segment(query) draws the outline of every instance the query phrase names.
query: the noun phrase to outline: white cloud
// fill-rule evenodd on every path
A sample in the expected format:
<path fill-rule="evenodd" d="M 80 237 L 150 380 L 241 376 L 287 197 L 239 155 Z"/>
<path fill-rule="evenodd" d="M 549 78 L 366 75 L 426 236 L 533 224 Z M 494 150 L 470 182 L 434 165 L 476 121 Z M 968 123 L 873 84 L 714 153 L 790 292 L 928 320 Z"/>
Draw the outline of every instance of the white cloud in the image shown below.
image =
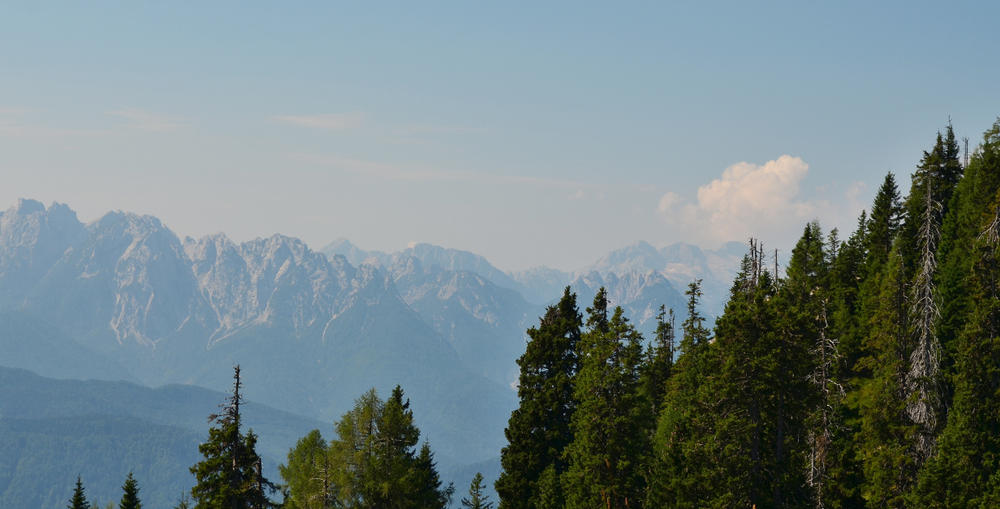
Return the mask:
<path fill-rule="evenodd" d="M 342 130 L 356 128 L 362 125 L 366 116 L 362 113 L 341 113 L 339 114 L 294 115 L 283 115 L 274 117 L 274 119 L 280 122 L 297 126 L 310 128 L 332 130 Z"/>
<path fill-rule="evenodd" d="M 806 222 L 818 218 L 826 229 L 838 226 L 850 226 L 841 222 L 863 209 L 858 200 L 863 184 L 854 182 L 841 196 L 828 192 L 811 199 L 802 197 L 800 188 L 809 171 L 809 165 L 799 157 L 784 155 L 760 165 L 744 162 L 735 164 L 725 169 L 720 177 L 700 187 L 693 199 L 685 199 L 676 193 L 668 192 L 660 197 L 657 209 L 664 219 L 689 238 L 708 243 L 741 240 L 754 236 L 770 242 L 785 244 L 795 240 Z"/>
<path fill-rule="evenodd" d="M 676 205 L 680 202 L 680 196 L 673 192 L 668 192 L 660 197 L 657 209 L 662 213 L 665 214 L 669 213 L 673 208 Z"/>
<path fill-rule="evenodd" d="M 125 120 L 130 128 L 144 131 L 161 132 L 165 132 L 174 131 L 184 126 L 185 122 L 178 118 L 135 108 L 127 108 L 108 112 L 108 114 Z"/>

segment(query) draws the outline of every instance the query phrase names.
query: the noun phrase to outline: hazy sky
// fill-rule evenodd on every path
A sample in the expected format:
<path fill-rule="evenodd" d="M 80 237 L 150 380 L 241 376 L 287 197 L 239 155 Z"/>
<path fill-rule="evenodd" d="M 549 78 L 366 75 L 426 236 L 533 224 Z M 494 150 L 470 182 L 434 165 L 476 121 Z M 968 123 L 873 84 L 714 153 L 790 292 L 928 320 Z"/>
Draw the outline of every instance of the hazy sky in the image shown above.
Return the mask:
<path fill-rule="evenodd" d="M 396 250 L 415 240 L 476 251 L 506 270 L 542 264 L 577 269 L 616 247 L 642 239 L 657 245 L 683 240 L 709 247 L 755 235 L 772 245 L 789 245 L 809 218 L 849 231 L 887 170 L 895 171 L 906 189 L 909 173 L 951 115 L 957 133 L 976 142 L 1000 113 L 1000 9 L 997 2 L 968 3 L 866 2 L 713 3 L 455 2 L 122 2 L 67 2 L 56 7 L 33 2 L 0 7 L 0 209 L 23 197 L 68 203 L 87 222 L 114 208 L 156 215 L 181 236 L 225 232 L 238 241 L 278 232 L 303 238 L 315 248 L 344 236 L 366 249 Z"/>

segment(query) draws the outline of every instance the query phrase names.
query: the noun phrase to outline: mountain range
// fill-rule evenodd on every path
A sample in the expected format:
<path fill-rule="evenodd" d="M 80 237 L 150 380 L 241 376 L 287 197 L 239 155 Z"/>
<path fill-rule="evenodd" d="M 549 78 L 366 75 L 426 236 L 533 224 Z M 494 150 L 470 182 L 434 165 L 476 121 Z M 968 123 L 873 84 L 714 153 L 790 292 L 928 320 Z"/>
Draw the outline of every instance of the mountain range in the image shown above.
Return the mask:
<path fill-rule="evenodd" d="M 354 398 L 373 386 L 383 395 L 399 383 L 412 402 L 417 421 L 446 469 L 495 459 L 504 443 L 503 429 L 516 400 L 517 357 L 523 352 L 527 330 L 568 285 L 577 293 L 582 310 L 601 286 L 607 287 L 612 304 L 622 305 L 641 331 L 651 332 L 661 303 L 683 314 L 685 286 L 694 278 L 703 278 L 705 315 L 717 316 L 743 252 L 743 245 L 733 242 L 714 252 L 683 243 L 657 248 L 643 241 L 612 252 L 588 267 L 573 272 L 543 267 L 506 273 L 475 253 L 418 243 L 396 253 L 365 251 L 341 238 L 316 252 L 299 239 L 278 235 L 237 243 L 221 234 L 183 240 L 154 217 L 115 211 L 85 225 L 67 205 L 21 200 L 0 216 L 0 365 L 23 368 L 54 378 L 125 380 L 147 385 L 188 384 L 224 391 L 229 385 L 232 364 L 242 364 L 248 398 L 330 424 L 351 407 Z"/>

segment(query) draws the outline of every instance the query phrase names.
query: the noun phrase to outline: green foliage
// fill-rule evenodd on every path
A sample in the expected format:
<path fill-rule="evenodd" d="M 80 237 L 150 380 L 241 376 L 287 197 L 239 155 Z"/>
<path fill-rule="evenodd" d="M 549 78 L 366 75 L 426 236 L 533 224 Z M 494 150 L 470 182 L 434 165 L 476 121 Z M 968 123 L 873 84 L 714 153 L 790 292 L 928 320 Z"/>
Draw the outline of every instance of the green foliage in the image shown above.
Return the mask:
<path fill-rule="evenodd" d="M 651 407 L 652 415 L 658 415 L 663 400 L 666 381 L 670 377 L 674 359 L 675 343 L 675 321 L 673 309 L 669 310 L 669 316 L 665 306 L 661 305 L 656 318 L 657 324 L 652 344 L 647 351 L 642 368 L 642 390 Z"/>
<path fill-rule="evenodd" d="M 122 487 L 123 493 L 122 497 L 119 503 L 119 509 L 141 509 L 142 505 L 138 495 L 139 489 L 137 481 L 134 478 L 132 473 L 130 471 Z"/>
<path fill-rule="evenodd" d="M 430 448 L 425 442 L 417 453 L 415 447 L 419 440 L 419 431 L 413 423 L 413 414 L 398 385 L 387 401 L 382 401 L 373 389 L 362 395 L 336 425 L 337 438 L 326 445 L 316 430 L 303 438 L 289 453 L 288 465 L 281 468 L 283 477 L 289 484 L 288 500 L 292 507 L 332 507 L 397 509 L 447 507 L 453 493 L 452 485 L 442 486 Z"/>
<path fill-rule="evenodd" d="M 570 465 L 561 478 L 567 506 L 571 508 L 608 507 L 640 507 L 645 487 L 642 468 L 648 448 L 648 431 L 651 418 L 650 407 L 640 390 L 639 377 L 642 358 L 642 339 L 618 306 L 608 319 L 606 292 L 602 287 L 595 298 L 593 307 L 588 309 L 588 332 L 581 337 L 581 368 L 575 379 L 575 396 L 578 406 L 572 417 L 571 426 L 574 438 L 565 451 Z"/>
<path fill-rule="evenodd" d="M 468 497 L 461 500 L 462 507 L 473 509 L 493 509 L 493 503 L 489 501 L 489 497 L 484 493 L 485 487 L 483 483 L 483 478 L 482 474 L 477 472 L 472 481 L 469 488 Z"/>
<path fill-rule="evenodd" d="M 313 509 L 329 507 L 333 471 L 326 442 L 322 437 L 319 430 L 314 430 L 298 441 L 295 447 L 288 453 L 287 464 L 279 466 L 279 472 L 287 487 L 289 495 L 285 497 L 284 508 L 289 509 Z"/>
<path fill-rule="evenodd" d="M 74 491 L 67 506 L 67 509 L 91 509 L 91 504 L 86 500 L 85 491 L 81 479 L 78 475 Z"/>
<path fill-rule="evenodd" d="M 198 447 L 204 459 L 190 468 L 191 473 L 195 475 L 196 484 L 190 492 L 197 508 L 262 508 L 276 506 L 267 497 L 267 492 L 276 489 L 262 474 L 261 460 L 256 451 L 257 438 L 251 429 L 244 435 L 241 431 L 241 419 L 240 406 L 242 402 L 240 371 L 238 364 L 234 369 L 234 389 L 223 408 L 223 413 L 209 417 L 214 424 L 209 430 L 209 439 Z"/>
<path fill-rule="evenodd" d="M 714 474 L 712 447 L 711 437 L 714 433 L 713 422 L 710 417 L 716 409 L 716 397 L 710 393 L 710 382 L 714 373 L 718 372 L 719 360 L 709 339 L 709 332 L 704 326 L 704 317 L 697 311 L 701 296 L 700 281 L 694 281 L 686 293 L 688 297 L 687 316 L 682 326 L 681 353 L 676 362 L 666 386 L 661 412 L 658 418 L 651 463 L 653 473 L 650 477 L 645 506 L 650 507 L 696 508 L 709 506 L 708 501 L 719 491 Z"/>
<path fill-rule="evenodd" d="M 573 386 L 573 379 L 579 368 L 577 346 L 580 340 L 582 318 L 576 305 L 576 297 L 567 286 L 560 301 L 555 305 L 548 307 L 538 326 L 528 330 L 529 341 L 524 354 L 518 360 L 520 371 L 518 393 L 520 401 L 518 408 L 512 412 L 505 433 L 508 443 L 501 453 L 502 472 L 495 484 L 502 508 L 528 508 L 538 504 L 539 480 L 543 472 L 550 468 L 557 479 L 566 469 L 563 451 L 572 439 L 570 421 L 577 404 Z M 549 479 L 546 497 L 559 497 L 561 492 Z"/>

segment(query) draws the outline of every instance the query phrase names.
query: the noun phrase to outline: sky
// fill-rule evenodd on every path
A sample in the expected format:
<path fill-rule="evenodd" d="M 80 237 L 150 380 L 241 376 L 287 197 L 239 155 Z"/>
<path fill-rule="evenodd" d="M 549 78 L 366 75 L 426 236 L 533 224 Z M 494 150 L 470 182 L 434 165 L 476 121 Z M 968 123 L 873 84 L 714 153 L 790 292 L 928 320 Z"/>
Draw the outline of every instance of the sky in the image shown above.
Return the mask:
<path fill-rule="evenodd" d="M 683 241 L 709 248 L 754 236 L 773 246 L 790 247 L 810 219 L 849 232 L 888 170 L 896 173 L 905 193 L 912 169 L 950 119 L 958 135 L 974 145 L 1000 114 L 999 3 L 843 2 L 602 2 L 123 2 L 7 3 L 0 8 L 0 210 L 25 197 L 68 204 L 86 222 L 114 209 L 155 215 L 182 237 L 223 232 L 238 241 L 280 233 L 301 238 L 317 249 L 341 237 L 363 248 L 396 251 L 417 240 L 477 252 L 507 271 L 545 265 L 573 271 L 615 249 L 642 239 L 658 246 Z"/>

